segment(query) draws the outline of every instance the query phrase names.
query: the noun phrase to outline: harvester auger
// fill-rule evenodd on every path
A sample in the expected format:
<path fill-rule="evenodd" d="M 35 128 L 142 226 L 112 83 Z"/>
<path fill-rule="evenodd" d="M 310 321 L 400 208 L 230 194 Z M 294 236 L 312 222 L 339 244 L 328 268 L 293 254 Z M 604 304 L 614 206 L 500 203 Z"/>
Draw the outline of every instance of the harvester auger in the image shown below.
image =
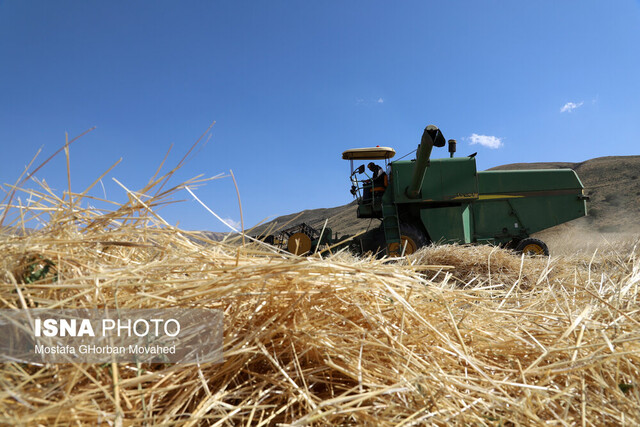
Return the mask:
<path fill-rule="evenodd" d="M 382 225 L 361 242 L 361 247 L 375 251 L 379 249 L 390 256 L 409 254 L 429 243 L 494 244 L 508 247 L 527 254 L 550 255 L 545 242 L 529 237 L 533 233 L 587 215 L 587 209 L 583 186 L 575 172 L 571 169 L 499 171 L 477 171 L 475 155 L 453 158 L 457 141 L 449 140 L 449 158 L 430 159 L 433 147 L 445 147 L 446 141 L 440 129 L 430 124 L 425 129 L 414 159 L 390 162 L 396 152 L 390 147 L 361 148 L 344 151 L 341 157 L 351 162 L 351 192 L 357 200 L 359 218 L 378 218 Z M 354 169 L 354 160 L 384 161 L 387 179 L 383 188 L 371 178 L 360 180 L 357 176 L 365 172 L 364 164 Z"/>

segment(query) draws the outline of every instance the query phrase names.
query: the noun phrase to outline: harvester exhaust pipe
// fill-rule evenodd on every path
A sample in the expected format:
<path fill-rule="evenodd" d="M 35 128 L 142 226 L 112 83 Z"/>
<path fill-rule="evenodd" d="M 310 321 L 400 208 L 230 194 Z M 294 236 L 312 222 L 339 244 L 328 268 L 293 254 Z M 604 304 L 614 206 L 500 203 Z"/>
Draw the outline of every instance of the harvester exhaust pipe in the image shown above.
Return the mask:
<path fill-rule="evenodd" d="M 448 145 L 448 150 L 450 154 L 450 158 L 453 158 L 456 151 L 457 142 L 455 139 L 451 139 L 448 141 L 449 147 Z"/>
<path fill-rule="evenodd" d="M 430 163 L 430 157 L 433 146 L 440 147 L 445 147 L 446 141 L 439 128 L 433 125 L 429 125 L 425 129 L 422 136 L 420 144 L 418 147 L 416 157 L 416 161 L 410 185 L 407 188 L 405 192 L 408 198 L 415 199 L 420 197 L 422 185 L 426 171 Z"/>

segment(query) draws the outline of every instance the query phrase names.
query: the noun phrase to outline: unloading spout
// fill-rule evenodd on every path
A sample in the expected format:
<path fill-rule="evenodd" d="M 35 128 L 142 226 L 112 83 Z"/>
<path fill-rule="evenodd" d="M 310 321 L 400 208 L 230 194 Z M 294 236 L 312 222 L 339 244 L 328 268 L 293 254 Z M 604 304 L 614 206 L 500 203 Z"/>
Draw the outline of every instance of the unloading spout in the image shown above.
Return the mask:
<path fill-rule="evenodd" d="M 420 144 L 418 147 L 416 155 L 416 160 L 410 185 L 407 188 L 405 192 L 407 197 L 414 199 L 421 197 L 421 190 L 425 174 L 430 162 L 430 157 L 433 146 L 440 147 L 444 147 L 446 141 L 442 133 L 439 128 L 433 125 L 429 125 L 425 129 L 422 136 Z"/>

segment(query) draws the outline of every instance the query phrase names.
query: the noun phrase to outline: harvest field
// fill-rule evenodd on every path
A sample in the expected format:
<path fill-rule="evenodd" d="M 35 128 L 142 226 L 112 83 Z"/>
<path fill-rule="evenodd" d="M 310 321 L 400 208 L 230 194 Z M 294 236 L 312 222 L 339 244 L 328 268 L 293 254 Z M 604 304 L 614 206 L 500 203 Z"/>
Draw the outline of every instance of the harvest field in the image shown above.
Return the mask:
<path fill-rule="evenodd" d="M 580 238 L 566 240 L 562 254 L 546 258 L 525 258 L 491 246 L 433 246 L 401 260 L 356 257 L 346 252 L 299 257 L 237 237 L 218 242 L 170 226 L 153 210 L 195 182 L 169 186 L 170 171 L 139 191 L 128 191 L 129 201 L 107 211 L 84 208 L 86 193 L 57 195 L 44 185 L 38 189 L 15 189 L 32 196 L 28 208 L 9 195 L 3 203 L 12 205 L 0 243 L 0 308 L 211 308 L 224 310 L 224 362 L 199 365 L 161 364 L 63 364 L 38 366 L 14 362 L 1 364 L 0 421 L 4 424 L 104 424 L 319 425 L 362 424 L 375 425 L 466 424 L 491 425 L 640 425 L 640 252 L 636 236 L 581 249 Z M 31 231 L 36 216 L 45 224 Z"/>

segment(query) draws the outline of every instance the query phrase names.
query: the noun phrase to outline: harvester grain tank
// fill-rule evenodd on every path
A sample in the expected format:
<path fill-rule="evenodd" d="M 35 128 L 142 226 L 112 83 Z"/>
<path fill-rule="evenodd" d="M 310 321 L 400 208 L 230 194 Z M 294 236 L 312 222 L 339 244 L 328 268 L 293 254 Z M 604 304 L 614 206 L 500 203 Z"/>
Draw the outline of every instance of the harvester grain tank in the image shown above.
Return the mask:
<path fill-rule="evenodd" d="M 393 256 L 410 253 L 431 242 L 468 244 L 483 243 L 500 245 L 531 254 L 549 254 L 546 244 L 529 236 L 541 230 L 584 216 L 587 212 L 583 186 L 575 172 L 571 169 L 500 171 L 477 171 L 475 154 L 465 157 L 453 157 L 456 147 L 455 139 L 449 141 L 450 158 L 430 159 L 433 147 L 445 147 L 446 141 L 440 130 L 435 125 L 426 126 L 414 159 L 391 161 L 396 152 L 387 146 L 346 150 L 341 157 L 351 161 L 351 191 L 358 203 L 358 218 L 378 218 L 382 225 L 361 242 L 363 249 L 376 250 L 377 246 Z M 385 161 L 388 184 L 384 192 L 376 191 L 372 179 L 359 179 L 358 175 L 365 173 L 364 165 L 354 168 L 354 161 Z"/>

